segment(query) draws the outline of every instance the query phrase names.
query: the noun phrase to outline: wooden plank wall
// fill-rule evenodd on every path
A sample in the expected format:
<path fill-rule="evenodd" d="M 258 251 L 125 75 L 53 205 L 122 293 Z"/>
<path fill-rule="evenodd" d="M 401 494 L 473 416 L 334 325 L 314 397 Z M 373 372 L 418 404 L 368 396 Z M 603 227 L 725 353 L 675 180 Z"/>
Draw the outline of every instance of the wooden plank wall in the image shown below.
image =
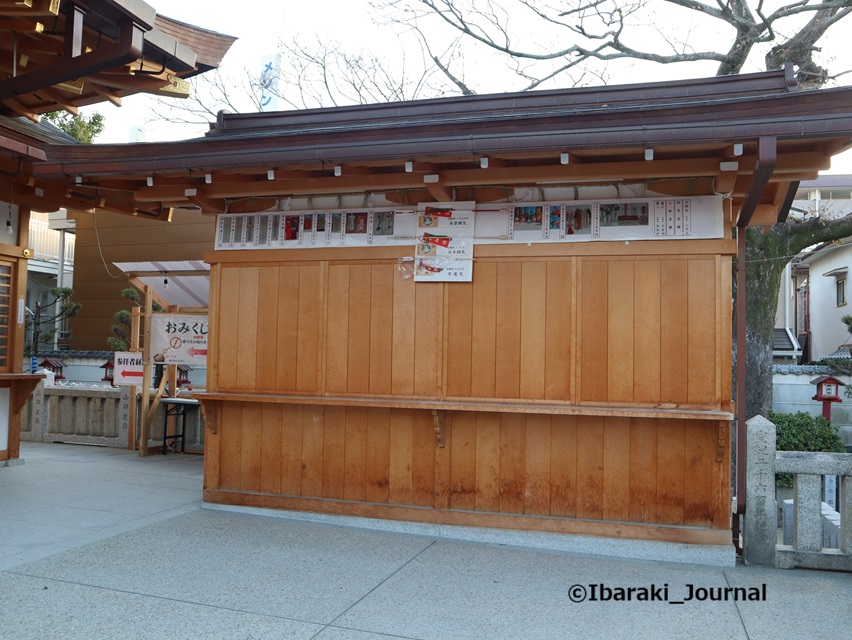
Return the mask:
<path fill-rule="evenodd" d="M 729 526 L 728 455 L 716 456 L 719 423 L 705 421 L 452 412 L 446 422 L 446 448 L 437 448 L 430 413 L 422 411 L 373 408 L 354 408 L 227 402 L 222 409 L 218 477 L 207 478 L 207 489 L 482 512 L 690 526 L 723 529 Z"/>
<path fill-rule="evenodd" d="M 414 283 L 399 272 L 395 260 L 328 260 L 213 264 L 212 277 L 211 352 L 216 355 L 208 371 L 208 391 L 222 393 L 389 398 L 415 398 L 526 403 L 730 410 L 730 259 L 715 255 L 669 255 L 482 258 L 475 262 L 473 283 Z M 511 414 L 484 411 L 454 412 L 446 419 L 446 447 L 437 447 L 431 413 L 418 410 L 222 401 L 219 434 L 208 436 L 205 488 L 248 496 L 289 496 L 296 500 L 325 499 L 470 512 L 703 527 L 719 530 L 729 526 L 729 425 L 705 420 Z"/>
<path fill-rule="evenodd" d="M 207 388 L 224 392 L 484 400 L 626 406 L 726 409 L 730 408 L 730 330 L 730 267 L 717 256 L 642 258 L 578 258 L 519 261 L 477 260 L 472 283 L 415 283 L 403 277 L 394 263 L 346 263 L 214 265 L 221 303 L 212 324 L 218 349 Z"/>

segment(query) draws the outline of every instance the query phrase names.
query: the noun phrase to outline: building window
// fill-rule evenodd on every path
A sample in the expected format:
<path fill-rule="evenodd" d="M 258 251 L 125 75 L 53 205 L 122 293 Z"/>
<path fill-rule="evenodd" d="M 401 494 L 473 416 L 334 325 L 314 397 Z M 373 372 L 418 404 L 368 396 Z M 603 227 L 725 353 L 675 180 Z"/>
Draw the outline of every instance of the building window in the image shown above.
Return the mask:
<path fill-rule="evenodd" d="M 836 284 L 836 302 L 837 306 L 841 306 L 846 304 L 846 278 L 842 279 L 837 279 Z"/>

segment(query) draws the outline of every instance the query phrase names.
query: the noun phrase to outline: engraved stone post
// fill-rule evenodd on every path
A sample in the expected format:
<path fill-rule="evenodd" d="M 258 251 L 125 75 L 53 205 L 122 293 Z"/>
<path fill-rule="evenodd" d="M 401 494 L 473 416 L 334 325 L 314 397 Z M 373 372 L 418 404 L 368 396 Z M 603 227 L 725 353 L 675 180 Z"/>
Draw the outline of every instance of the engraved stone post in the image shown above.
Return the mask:
<path fill-rule="evenodd" d="M 777 507 L 775 497 L 775 466 L 776 432 L 775 425 L 760 415 L 746 421 L 747 433 L 746 460 L 746 506 L 743 549 L 745 564 L 774 567 L 775 562 L 775 550 L 777 539 Z"/>

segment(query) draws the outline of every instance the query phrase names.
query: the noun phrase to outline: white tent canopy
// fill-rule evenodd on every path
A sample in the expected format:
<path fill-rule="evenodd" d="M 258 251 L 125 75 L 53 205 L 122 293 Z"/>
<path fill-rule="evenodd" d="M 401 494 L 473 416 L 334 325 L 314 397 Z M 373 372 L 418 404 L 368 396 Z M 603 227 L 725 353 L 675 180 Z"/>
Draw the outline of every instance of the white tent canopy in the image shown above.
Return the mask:
<path fill-rule="evenodd" d="M 117 262 L 113 264 L 128 276 L 131 280 L 135 279 L 139 282 L 150 287 L 158 297 L 169 304 L 184 307 L 209 307 L 209 286 L 210 282 L 209 265 L 197 260 L 189 261 Z"/>

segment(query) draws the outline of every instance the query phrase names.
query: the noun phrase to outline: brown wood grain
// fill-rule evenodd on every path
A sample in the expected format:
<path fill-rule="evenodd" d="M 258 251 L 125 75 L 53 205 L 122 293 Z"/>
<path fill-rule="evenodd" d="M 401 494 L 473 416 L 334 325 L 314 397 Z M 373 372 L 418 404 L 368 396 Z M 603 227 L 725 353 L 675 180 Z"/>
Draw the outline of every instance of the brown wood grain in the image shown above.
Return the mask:
<path fill-rule="evenodd" d="M 387 503 L 389 499 L 389 483 L 391 451 L 390 446 L 390 409 L 370 408 L 368 415 L 366 457 L 366 498 L 367 502 Z"/>
<path fill-rule="evenodd" d="M 701 425 L 686 422 L 684 444 L 684 525 L 709 527 L 713 525 L 714 516 L 712 512 L 714 488 L 713 484 L 717 437 L 717 429 L 711 424 Z"/>
<path fill-rule="evenodd" d="M 636 304 L 634 297 L 634 261 L 613 261 L 608 265 L 607 335 L 606 355 L 607 387 L 607 400 L 613 402 L 632 402 L 634 387 L 634 332 Z"/>
<path fill-rule="evenodd" d="M 370 302 L 371 312 L 370 318 L 369 391 L 374 394 L 392 394 L 393 326 L 393 300 L 394 272 L 396 268 L 392 265 L 372 265 Z"/>
<path fill-rule="evenodd" d="M 476 433 L 477 415 L 473 413 L 459 413 L 454 416 L 453 423 L 453 447 L 451 461 L 451 470 L 452 480 L 450 498 L 450 509 L 474 510 L 476 506 Z"/>
<path fill-rule="evenodd" d="M 501 414 L 500 419 L 500 513 L 524 513 L 524 497 L 526 480 L 525 471 L 526 417 L 518 414 Z"/>
<path fill-rule="evenodd" d="M 688 338 L 688 293 L 687 262 L 674 260 L 661 261 L 661 303 L 660 356 L 662 364 L 660 382 L 660 401 L 664 403 L 686 403 L 688 399 L 688 377 L 687 360 Z"/>
<path fill-rule="evenodd" d="M 630 512 L 629 520 L 635 522 L 655 522 L 657 508 L 656 504 L 658 467 L 657 452 L 658 440 L 656 419 L 642 419 L 632 418 L 631 422 L 630 439 L 630 494 L 629 498 Z"/>
<path fill-rule="evenodd" d="M 303 436 L 303 426 L 304 414 L 310 411 L 310 408 L 298 405 L 281 407 L 282 411 L 275 415 L 271 413 L 268 417 L 280 431 L 280 445 L 276 451 L 280 451 L 280 492 L 289 495 L 302 495 L 302 464 L 304 447 Z M 267 418 L 266 413 L 263 418 Z"/>
<path fill-rule="evenodd" d="M 245 404 L 243 407 L 241 427 L 242 435 L 240 470 L 241 468 L 240 484 L 241 490 L 255 492 L 259 492 L 261 487 L 261 465 L 262 405 Z"/>
<path fill-rule="evenodd" d="M 603 472 L 604 418 L 594 417 L 582 417 L 578 419 L 577 432 L 577 503 L 576 516 L 580 518 L 598 519 L 602 518 L 603 486 Z"/>
<path fill-rule="evenodd" d="M 416 412 L 414 419 L 414 426 L 412 440 L 413 454 L 412 465 L 412 501 L 415 506 L 434 507 L 435 467 L 435 458 L 436 442 L 431 413 L 423 412 Z"/>
<path fill-rule="evenodd" d="M 579 371 L 580 401 L 603 402 L 607 400 L 608 370 L 608 346 L 607 342 L 608 330 L 608 264 L 602 261 L 584 260 L 582 264 L 580 288 L 579 329 L 580 355 Z"/>
<path fill-rule="evenodd" d="M 446 369 L 447 373 L 447 396 L 452 397 L 465 397 L 471 395 L 472 360 L 473 316 L 473 299 L 474 285 L 470 283 L 454 283 L 446 288 L 448 301 L 448 320 L 446 329 L 447 355 Z"/>
<path fill-rule="evenodd" d="M 355 500 L 362 501 L 366 500 L 367 453 L 367 436 L 369 413 L 372 409 L 356 407 L 350 407 L 345 410 L 345 441 L 344 464 L 344 498 L 348 500 Z"/>
<path fill-rule="evenodd" d="M 278 317 L 276 353 L 276 388 L 279 392 L 294 391 L 297 387 L 297 369 L 299 342 L 299 317 L 300 283 L 300 267 L 287 266 L 278 268 L 278 286 L 277 293 Z"/>
<path fill-rule="evenodd" d="M 241 490 L 241 458 L 242 436 L 242 403 L 222 403 L 221 416 L 219 432 L 220 436 L 220 462 L 219 483 L 220 489 L 235 490 Z"/>
<path fill-rule="evenodd" d="M 475 499 L 474 508 L 479 511 L 500 511 L 501 455 L 501 441 L 500 414 L 477 414 L 476 419 L 475 464 Z"/>
<path fill-rule="evenodd" d="M 682 525 L 684 518 L 684 480 L 685 476 L 684 445 L 684 421 L 678 420 L 659 420 L 658 425 L 658 449 L 657 496 L 657 515 L 655 521 L 659 523 Z"/>
<path fill-rule="evenodd" d="M 391 503 L 407 505 L 412 504 L 412 469 L 414 414 L 410 411 L 392 409 L 390 413 L 391 425 L 389 436 L 390 446 L 389 475 L 389 485 L 388 498 Z"/>
<path fill-rule="evenodd" d="M 344 468 L 344 461 L 346 438 L 346 409 L 342 407 L 326 407 L 323 425 L 323 466 L 322 497 L 343 499 L 345 483 Z"/>
<path fill-rule="evenodd" d="M 296 348 L 296 390 L 302 392 L 318 392 L 317 381 L 318 381 L 319 353 L 323 298 L 321 294 L 323 284 L 320 279 L 321 269 L 317 266 L 304 266 L 299 268 L 298 321 L 298 340 Z"/>
<path fill-rule="evenodd" d="M 631 479 L 630 470 L 631 419 L 609 417 L 604 419 L 603 436 L 603 471 L 602 516 L 604 520 L 629 521 L 630 511 L 629 503 L 630 499 L 630 483 Z"/>
<path fill-rule="evenodd" d="M 282 412 L 286 411 L 289 407 L 270 405 L 260 405 L 261 420 L 260 429 L 260 462 L 261 476 L 259 489 L 262 493 L 275 494 L 282 493 L 282 478 L 287 476 L 288 457 L 289 447 L 282 447 Z M 299 495 L 298 491 L 284 491 L 292 495 Z M 292 409 L 301 410 L 300 406 Z M 282 468 L 286 470 L 282 475 Z M 299 451 L 301 448 L 301 443 L 299 443 Z"/>
<path fill-rule="evenodd" d="M 323 490 L 324 460 L 325 407 L 304 406 L 302 416 L 301 479 L 301 489 L 302 495 L 319 497 L 324 495 Z"/>
<path fill-rule="evenodd" d="M 277 267 L 265 266 L 259 269 L 259 294 L 257 304 L 257 343 L 259 347 L 256 353 L 256 389 L 264 391 L 276 391 L 276 374 L 278 354 L 278 299 L 277 295 L 279 270 Z"/>
<path fill-rule="evenodd" d="M 521 351 L 522 265 L 500 263 L 498 267 L 496 321 L 495 396 L 503 398 L 519 398 L 521 369 L 520 365 Z"/>
<path fill-rule="evenodd" d="M 398 270 L 394 273 L 393 294 L 393 310 L 391 379 L 392 393 L 397 394 L 414 395 L 415 339 L 415 315 L 416 305 L 415 284 L 411 278 L 404 278 L 402 273 Z"/>
<path fill-rule="evenodd" d="M 688 277 L 688 317 L 689 325 L 687 358 L 688 382 L 688 402 L 698 404 L 713 404 L 717 402 L 716 387 L 716 359 L 717 349 L 716 338 L 717 300 L 715 259 L 689 260 Z"/>
<path fill-rule="evenodd" d="M 574 311 L 571 292 L 574 287 L 571 262 L 548 262 L 547 267 L 547 276 L 545 326 L 546 351 L 544 355 L 545 361 L 545 399 L 569 401 L 571 397 L 571 371 L 573 367 L 573 355 L 571 351 L 573 329 L 574 325 L 573 318 Z"/>
<path fill-rule="evenodd" d="M 414 352 L 414 393 L 419 396 L 438 397 L 441 385 L 443 344 L 443 331 L 441 325 L 443 314 L 443 283 L 419 283 L 416 287 Z"/>
<path fill-rule="evenodd" d="M 259 268 L 254 267 L 240 269 L 238 306 L 239 310 L 236 363 L 236 388 L 251 390 L 256 388 L 258 338 L 257 334 L 259 290 Z"/>
<path fill-rule="evenodd" d="M 633 371 L 633 401 L 643 403 L 660 402 L 660 388 L 662 363 L 660 347 L 661 335 L 661 271 L 660 262 L 656 260 L 635 261 L 634 279 L 636 310 L 633 320 L 633 346 L 634 350 Z"/>
<path fill-rule="evenodd" d="M 525 434 L 525 472 L 524 513 L 531 515 L 539 515 L 546 516 L 551 514 L 551 493 L 552 477 L 551 473 L 552 427 L 552 421 L 550 416 L 537 415 L 527 415 L 526 419 Z"/>
<path fill-rule="evenodd" d="M 472 301 L 472 326 L 471 351 L 471 396 L 476 397 L 495 397 L 496 389 L 496 380 L 495 376 L 497 351 L 496 321 L 497 313 L 497 264 L 475 262 Z"/>
<path fill-rule="evenodd" d="M 577 458 L 578 452 L 577 431 L 577 416 L 552 416 L 550 464 L 551 474 L 551 515 L 559 517 L 575 517 L 577 508 Z"/>
<path fill-rule="evenodd" d="M 351 393 L 370 393 L 370 371 L 371 300 L 372 278 L 372 267 L 365 265 L 355 265 L 350 268 L 349 291 L 349 308 L 348 339 L 347 344 L 348 352 L 347 391 Z"/>
<path fill-rule="evenodd" d="M 521 291 L 522 303 L 520 307 L 520 398 L 529 399 L 543 399 L 545 395 L 546 329 L 547 295 L 547 263 L 523 263 L 521 274 Z"/>
<path fill-rule="evenodd" d="M 218 327 L 216 333 L 216 337 L 218 345 L 217 365 L 216 369 L 218 386 L 221 390 L 231 390 L 236 388 L 236 366 L 238 350 L 237 340 L 239 333 L 239 305 L 232 302 L 239 300 L 240 278 L 240 269 L 230 267 L 221 269 L 221 280 L 220 299 L 232 301 L 231 303 L 222 305 L 218 312 Z"/>
<path fill-rule="evenodd" d="M 350 297 L 349 287 L 350 279 L 350 270 L 349 266 L 331 265 L 328 270 L 328 310 L 325 342 L 326 346 L 326 386 L 328 391 L 332 393 L 346 392 L 348 388 L 348 367 L 350 324 L 349 319 Z"/>

